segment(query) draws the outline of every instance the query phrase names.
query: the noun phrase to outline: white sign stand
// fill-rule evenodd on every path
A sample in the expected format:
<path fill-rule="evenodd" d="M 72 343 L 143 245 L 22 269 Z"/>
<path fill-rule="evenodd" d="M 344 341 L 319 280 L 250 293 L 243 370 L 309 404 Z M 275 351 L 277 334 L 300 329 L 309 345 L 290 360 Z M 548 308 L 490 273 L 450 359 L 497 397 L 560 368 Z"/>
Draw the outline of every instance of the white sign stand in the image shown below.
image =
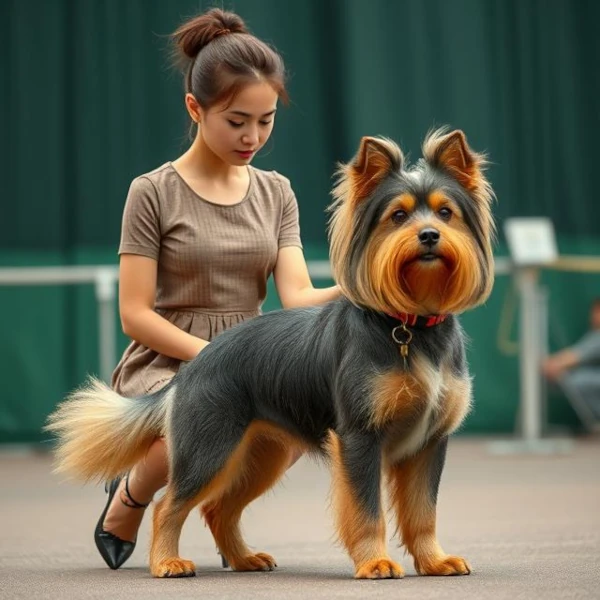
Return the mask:
<path fill-rule="evenodd" d="M 515 218 L 505 220 L 505 232 L 511 257 L 515 267 L 515 276 L 520 298 L 520 395 L 521 439 L 493 442 L 490 446 L 490 453 L 497 454 L 532 453 L 543 454 L 566 453 L 572 449 L 572 440 L 542 438 L 542 387 L 541 362 L 546 341 L 543 337 L 546 330 L 547 314 L 545 298 L 538 285 L 539 267 L 558 260 L 558 254 L 553 225 L 549 218 Z"/>

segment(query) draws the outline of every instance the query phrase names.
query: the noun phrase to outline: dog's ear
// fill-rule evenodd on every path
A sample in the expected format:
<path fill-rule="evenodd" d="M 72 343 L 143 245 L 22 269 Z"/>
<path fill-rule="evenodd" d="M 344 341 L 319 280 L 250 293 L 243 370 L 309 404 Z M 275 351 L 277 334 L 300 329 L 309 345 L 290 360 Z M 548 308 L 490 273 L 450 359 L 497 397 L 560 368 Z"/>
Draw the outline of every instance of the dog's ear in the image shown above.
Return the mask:
<path fill-rule="evenodd" d="M 352 196 L 356 199 L 362 199 L 368 197 L 379 183 L 383 180 L 388 173 L 400 171 L 403 164 L 403 154 L 399 147 L 392 141 L 386 138 L 378 137 L 362 137 L 358 152 L 349 166 L 348 173 L 351 182 Z"/>
<path fill-rule="evenodd" d="M 458 181 L 463 187 L 472 192 L 479 191 L 484 181 L 482 170 L 486 163 L 485 156 L 474 152 L 469 146 L 463 131 L 457 130 L 447 133 L 445 129 L 440 129 L 429 134 L 423 145 L 423 155 L 426 161 L 432 166 L 446 171 Z"/>

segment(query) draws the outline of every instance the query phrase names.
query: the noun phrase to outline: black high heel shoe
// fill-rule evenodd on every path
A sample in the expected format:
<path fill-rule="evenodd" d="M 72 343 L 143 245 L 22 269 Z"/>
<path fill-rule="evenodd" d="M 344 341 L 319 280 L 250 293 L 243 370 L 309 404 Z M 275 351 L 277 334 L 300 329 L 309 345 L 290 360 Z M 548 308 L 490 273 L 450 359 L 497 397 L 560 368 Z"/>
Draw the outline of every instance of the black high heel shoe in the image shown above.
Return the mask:
<path fill-rule="evenodd" d="M 108 494 L 108 500 L 95 529 L 94 538 L 96 546 L 100 554 L 106 563 L 111 569 L 116 570 L 126 562 L 135 549 L 136 543 L 120 539 L 119 537 L 103 529 L 104 520 L 109 507 L 123 477 L 118 477 L 106 484 L 105 489 Z M 149 504 L 143 504 L 139 503 L 132 498 L 128 486 L 128 480 L 126 475 L 125 480 L 125 494 L 127 502 L 120 498 L 121 502 L 130 508 L 146 508 Z"/>

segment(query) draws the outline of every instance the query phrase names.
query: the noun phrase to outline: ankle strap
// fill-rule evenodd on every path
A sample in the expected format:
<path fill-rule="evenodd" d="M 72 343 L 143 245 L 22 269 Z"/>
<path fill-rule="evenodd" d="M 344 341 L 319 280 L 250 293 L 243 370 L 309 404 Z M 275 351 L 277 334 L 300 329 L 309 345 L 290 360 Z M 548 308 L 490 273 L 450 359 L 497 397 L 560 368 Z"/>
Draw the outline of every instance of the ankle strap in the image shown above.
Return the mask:
<path fill-rule="evenodd" d="M 125 487 L 120 495 L 120 499 L 122 503 L 126 506 L 130 508 L 144 508 L 148 507 L 149 503 L 143 504 L 136 501 L 131 495 L 128 485 L 128 475 L 126 475 L 124 479 L 125 483 Z"/>

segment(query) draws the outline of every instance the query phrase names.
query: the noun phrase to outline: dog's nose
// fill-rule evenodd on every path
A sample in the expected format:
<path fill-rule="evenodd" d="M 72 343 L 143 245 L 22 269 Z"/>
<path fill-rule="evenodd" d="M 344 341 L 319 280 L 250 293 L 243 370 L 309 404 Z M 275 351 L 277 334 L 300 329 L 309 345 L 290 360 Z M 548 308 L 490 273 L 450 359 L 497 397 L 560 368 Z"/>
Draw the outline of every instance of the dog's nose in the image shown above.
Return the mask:
<path fill-rule="evenodd" d="M 418 237 L 420 242 L 424 245 L 431 247 L 435 246 L 439 242 L 440 234 L 438 230 L 433 228 L 425 228 L 419 232 Z"/>

